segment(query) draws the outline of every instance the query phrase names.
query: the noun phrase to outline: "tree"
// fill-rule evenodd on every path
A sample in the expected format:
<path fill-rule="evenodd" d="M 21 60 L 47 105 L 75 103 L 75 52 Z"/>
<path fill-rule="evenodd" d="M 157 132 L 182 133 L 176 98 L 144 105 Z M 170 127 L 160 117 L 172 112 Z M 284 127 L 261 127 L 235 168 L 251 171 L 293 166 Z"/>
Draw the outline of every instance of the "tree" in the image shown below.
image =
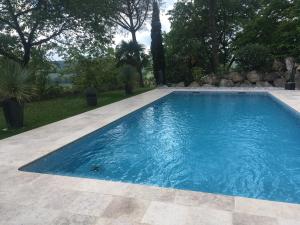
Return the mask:
<path fill-rule="evenodd" d="M 164 48 L 162 38 L 161 27 L 160 16 L 160 12 L 158 4 L 159 3 L 155 0 L 153 2 L 153 9 L 152 20 L 151 27 L 152 25 L 151 36 L 152 41 L 151 44 L 151 50 L 153 61 L 153 68 L 154 76 L 156 80 L 156 84 L 166 84 L 165 71 L 165 63 Z"/>
<path fill-rule="evenodd" d="M 83 4 L 77 0 L 73 1 L 63 0 L 38 0 L 34 1 L 22 0 L 0 0 L 0 55 L 9 58 L 26 66 L 30 60 L 32 49 L 54 42 L 69 43 L 71 38 L 77 38 L 76 33 L 86 38 L 82 33 L 88 31 L 86 24 L 82 23 L 90 20 L 83 18 L 89 16 L 90 19 L 93 15 L 97 20 L 99 16 L 95 16 L 95 14 L 88 14 L 82 10 L 88 8 L 83 5 L 90 5 L 94 1 L 88 1 Z M 81 13 L 78 13 L 77 7 L 81 9 Z M 94 21 L 93 19 L 89 24 Z"/>
<path fill-rule="evenodd" d="M 219 41 L 217 30 L 217 1 L 215 0 L 208 0 L 209 21 L 209 29 L 211 41 L 212 57 L 212 71 L 216 74 L 219 66 Z"/>
<path fill-rule="evenodd" d="M 93 58 L 88 57 L 79 55 L 75 58 L 72 58 L 72 61 L 70 62 L 70 66 L 66 72 L 75 74 L 73 82 L 76 88 L 80 90 L 84 90 L 88 87 L 93 87 L 100 91 L 115 90 L 123 87 L 118 78 L 120 68 L 115 67 L 117 62 L 113 50 L 108 50 L 107 54 L 97 58 L 93 57 Z"/>
<path fill-rule="evenodd" d="M 130 65 L 137 69 L 141 66 L 141 68 L 147 66 L 148 62 L 148 57 L 144 52 L 145 48 L 141 45 L 140 44 L 136 44 L 132 41 L 127 42 L 123 41 L 122 41 L 120 45 L 117 46 L 116 51 L 117 66 L 128 65 Z M 140 62 L 136 57 L 136 52 L 139 52 L 140 58 Z"/>
<path fill-rule="evenodd" d="M 242 32 L 240 32 L 235 42 L 236 50 L 248 44 L 259 44 L 264 46 L 269 49 L 274 57 L 278 59 L 282 59 L 286 57 L 299 57 L 300 47 L 300 18 L 299 14 L 300 0 L 274 0 L 272 1 L 262 1 L 260 4 L 260 8 L 254 18 L 246 23 Z"/>
<path fill-rule="evenodd" d="M 136 36 L 137 31 L 141 29 L 148 18 L 150 9 L 150 0 L 119 0 L 117 10 L 117 12 L 111 19 L 113 22 L 125 30 L 131 33 L 133 43 L 137 45 L 137 41 Z M 138 67 L 137 69 L 139 74 L 139 78 L 140 86 L 143 86 L 143 76 L 142 71 L 141 58 L 140 54 L 137 50 L 135 53 L 138 61 Z"/>
<path fill-rule="evenodd" d="M 174 9 L 169 12 L 171 24 L 171 31 L 165 37 L 167 76 L 168 79 L 172 79 L 172 76 L 177 77 L 173 82 L 178 81 L 183 79 L 186 83 L 190 82 L 192 78 L 191 72 L 193 67 L 200 67 L 206 73 L 216 73 L 221 74 L 229 70 L 233 63 L 234 59 L 234 42 L 238 33 L 242 31 L 245 24 L 252 20 L 258 10 L 259 4 L 259 0 L 224 0 L 220 1 L 202 0 L 195 0 L 193 1 L 180 1 L 176 3 Z"/>

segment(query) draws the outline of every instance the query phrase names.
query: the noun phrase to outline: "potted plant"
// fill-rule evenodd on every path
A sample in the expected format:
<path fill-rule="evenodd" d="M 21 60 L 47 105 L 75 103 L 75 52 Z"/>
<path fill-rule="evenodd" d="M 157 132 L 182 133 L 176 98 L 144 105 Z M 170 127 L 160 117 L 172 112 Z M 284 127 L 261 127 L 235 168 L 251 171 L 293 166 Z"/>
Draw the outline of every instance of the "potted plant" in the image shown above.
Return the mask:
<path fill-rule="evenodd" d="M 85 94 L 87 105 L 90 106 L 96 106 L 97 104 L 97 90 L 93 87 L 89 87 L 85 90 Z"/>
<path fill-rule="evenodd" d="M 130 65 L 124 65 L 121 69 L 121 78 L 124 84 L 125 94 L 128 95 L 129 95 L 133 94 L 134 84 L 136 75 L 136 71 L 134 67 Z"/>
<path fill-rule="evenodd" d="M 28 82 L 28 71 L 20 66 L 18 63 L 8 60 L 2 60 L 0 66 L 0 98 L 2 102 L 1 106 L 2 105 L 6 122 L 9 128 L 14 128 L 12 129 L 23 127 L 24 119 L 24 103 L 29 100 L 33 94 L 34 90 Z"/>

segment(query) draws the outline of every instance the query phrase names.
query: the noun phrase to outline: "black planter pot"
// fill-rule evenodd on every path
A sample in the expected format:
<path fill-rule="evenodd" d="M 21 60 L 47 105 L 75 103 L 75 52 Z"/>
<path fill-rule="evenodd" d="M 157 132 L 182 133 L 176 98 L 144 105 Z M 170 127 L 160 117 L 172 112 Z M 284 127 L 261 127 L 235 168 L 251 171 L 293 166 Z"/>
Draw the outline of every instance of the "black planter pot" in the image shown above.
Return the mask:
<path fill-rule="evenodd" d="M 133 86 L 130 84 L 126 84 L 125 87 L 125 91 L 126 95 L 130 95 L 133 94 Z"/>
<path fill-rule="evenodd" d="M 88 106 L 96 106 L 98 101 L 97 94 L 97 90 L 95 88 L 91 87 L 90 87 L 86 89 L 85 92 L 86 101 Z"/>
<path fill-rule="evenodd" d="M 285 90 L 295 90 L 296 84 L 295 82 L 287 82 L 285 85 Z"/>
<path fill-rule="evenodd" d="M 9 128 L 19 128 L 23 127 L 24 123 L 24 104 L 18 102 L 14 99 L 7 99 L 2 102 L 2 105 L 4 113 L 5 119 Z"/>
<path fill-rule="evenodd" d="M 86 101 L 88 106 L 96 106 L 97 104 L 97 95 L 86 95 Z"/>

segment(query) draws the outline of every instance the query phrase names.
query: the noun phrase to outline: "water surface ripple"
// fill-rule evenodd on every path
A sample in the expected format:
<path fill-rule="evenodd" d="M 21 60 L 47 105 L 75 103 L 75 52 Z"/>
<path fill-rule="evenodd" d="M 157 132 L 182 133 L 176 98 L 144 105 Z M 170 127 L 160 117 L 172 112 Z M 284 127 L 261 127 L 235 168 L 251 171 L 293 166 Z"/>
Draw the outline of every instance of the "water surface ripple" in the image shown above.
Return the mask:
<path fill-rule="evenodd" d="M 180 93 L 174 93 L 135 113 L 85 137 L 27 166 L 23 170 L 36 172 L 103 179 L 145 184 L 207 192 L 289 202 L 300 203 L 300 118 L 266 94 L 234 94 L 216 93 L 212 94 Z"/>

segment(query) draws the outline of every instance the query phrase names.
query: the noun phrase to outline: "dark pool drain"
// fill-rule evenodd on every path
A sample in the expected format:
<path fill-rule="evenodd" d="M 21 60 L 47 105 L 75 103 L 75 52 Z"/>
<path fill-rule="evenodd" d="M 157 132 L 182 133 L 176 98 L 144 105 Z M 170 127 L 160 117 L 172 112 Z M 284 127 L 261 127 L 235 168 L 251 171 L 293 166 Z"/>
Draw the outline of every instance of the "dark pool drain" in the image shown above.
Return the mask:
<path fill-rule="evenodd" d="M 93 165 L 90 169 L 90 171 L 95 172 L 99 172 L 103 170 L 101 166 L 99 165 Z"/>

